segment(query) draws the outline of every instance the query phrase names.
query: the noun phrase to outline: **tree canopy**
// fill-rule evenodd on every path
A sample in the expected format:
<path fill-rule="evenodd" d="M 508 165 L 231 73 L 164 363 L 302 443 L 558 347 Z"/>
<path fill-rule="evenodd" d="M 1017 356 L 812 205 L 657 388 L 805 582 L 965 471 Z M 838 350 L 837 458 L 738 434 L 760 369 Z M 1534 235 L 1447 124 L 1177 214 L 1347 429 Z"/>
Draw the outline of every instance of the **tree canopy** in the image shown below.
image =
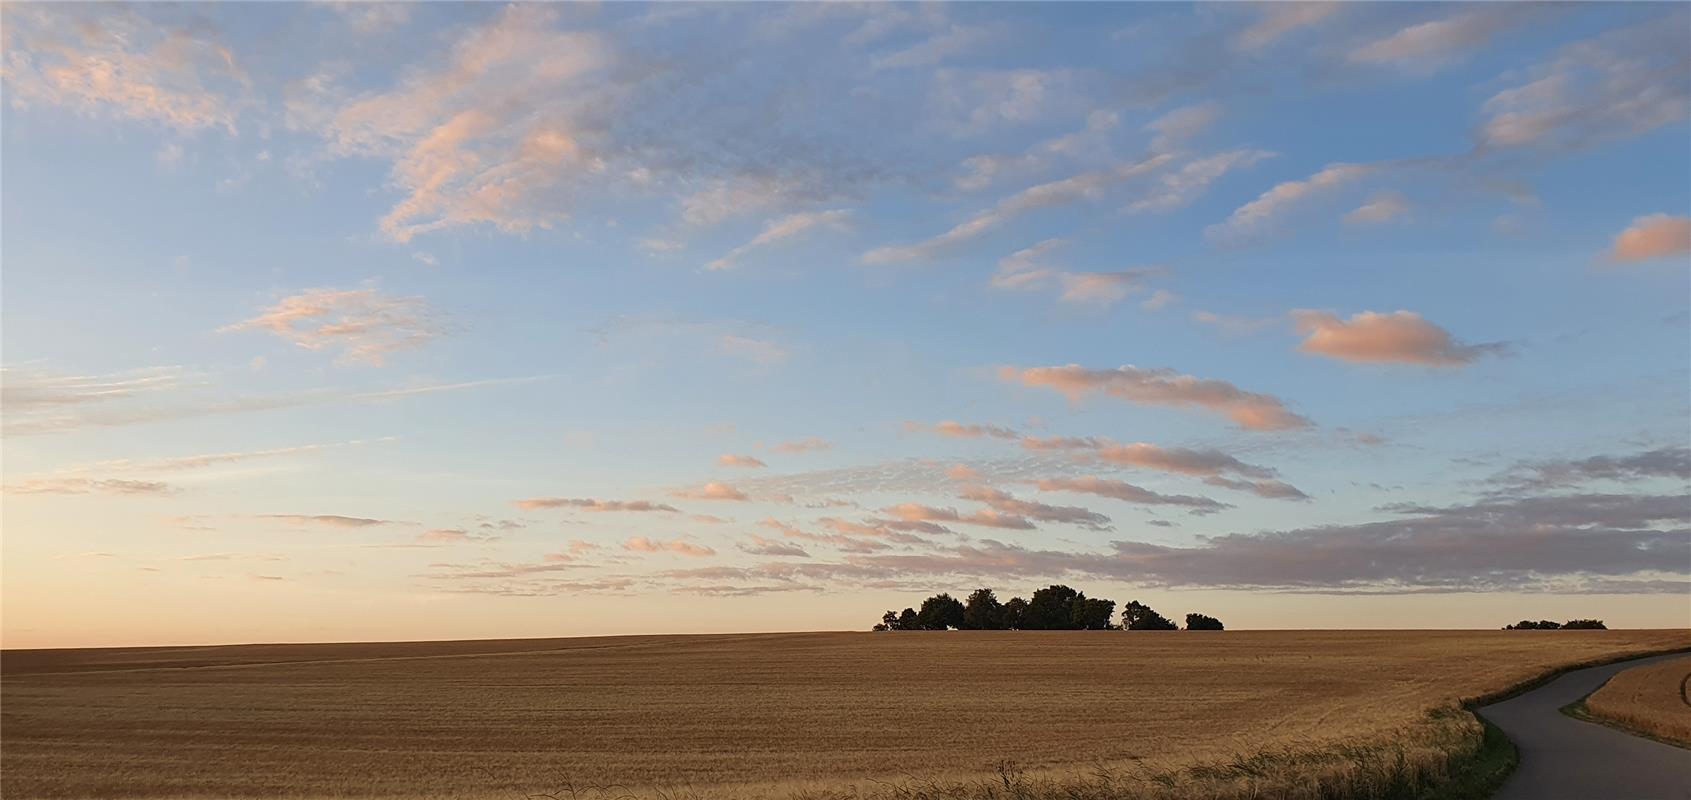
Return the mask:
<path fill-rule="evenodd" d="M 1124 606 L 1122 614 L 1122 624 L 1124 629 L 1131 630 L 1178 630 L 1178 626 L 1173 622 L 1149 607 L 1137 601 L 1130 601 Z"/>
<path fill-rule="evenodd" d="M 1564 629 L 1607 630 L 1606 626 L 1602 620 L 1594 619 L 1575 619 L 1562 623 L 1549 620 L 1540 620 L 1535 622 L 1531 620 L 1522 620 L 1517 623 L 1505 626 L 1504 630 L 1551 630 Z"/>
<path fill-rule="evenodd" d="M 946 592 L 922 600 L 918 611 L 907 607 L 902 612 L 886 611 L 873 629 L 877 631 L 946 630 L 1180 630 L 1178 625 L 1137 600 L 1123 606 L 1119 625 L 1114 622 L 1118 603 L 1108 599 L 1087 597 L 1085 593 L 1065 585 L 1052 585 L 1032 591 L 1029 600 L 1017 596 L 1001 603 L 993 588 L 977 588 L 961 601 Z M 1221 621 L 1207 615 L 1193 613 L 1186 616 L 1188 630 L 1224 630 Z"/>
<path fill-rule="evenodd" d="M 1212 630 L 1217 631 L 1224 630 L 1224 625 L 1219 619 L 1200 613 L 1187 613 L 1185 630 Z"/>

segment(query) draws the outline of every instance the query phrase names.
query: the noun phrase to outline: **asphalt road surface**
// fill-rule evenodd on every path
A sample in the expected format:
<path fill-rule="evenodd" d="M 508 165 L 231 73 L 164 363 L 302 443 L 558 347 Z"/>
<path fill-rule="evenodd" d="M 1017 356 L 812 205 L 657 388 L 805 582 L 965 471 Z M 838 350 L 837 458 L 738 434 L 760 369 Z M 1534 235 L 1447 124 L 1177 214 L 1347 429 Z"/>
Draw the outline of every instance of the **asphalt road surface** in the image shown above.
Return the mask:
<path fill-rule="evenodd" d="M 1495 796 L 1495 800 L 1691 800 L 1691 751 L 1633 736 L 1602 725 L 1576 720 L 1558 710 L 1595 690 L 1616 673 L 1635 666 L 1686 656 L 1682 653 L 1634 660 L 1570 672 L 1535 690 L 1479 709 L 1479 713 L 1502 730 L 1520 751 L 1520 765 Z"/>

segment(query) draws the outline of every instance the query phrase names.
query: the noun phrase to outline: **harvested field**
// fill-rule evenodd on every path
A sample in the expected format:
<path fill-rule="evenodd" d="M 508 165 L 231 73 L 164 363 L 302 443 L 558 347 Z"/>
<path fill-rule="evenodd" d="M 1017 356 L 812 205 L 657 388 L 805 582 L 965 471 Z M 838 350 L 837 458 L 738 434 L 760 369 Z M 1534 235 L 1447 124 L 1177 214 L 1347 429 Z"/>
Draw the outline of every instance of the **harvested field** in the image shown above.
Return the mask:
<path fill-rule="evenodd" d="M 1470 715 L 1428 711 L 1509 686 L 1562 664 L 1691 646 L 1691 631 L 1440 632 L 1416 631 L 1229 632 L 1222 633 L 1068 632 L 832 633 L 594 638 L 482 642 L 258 646 L 7 652 L 0 659 L 0 787 L 6 797 L 390 797 L 517 798 L 570 786 L 681 787 L 669 797 L 909 796 L 908 787 L 933 780 L 930 797 L 996 796 L 982 787 L 1023 781 L 1032 788 L 1116 781 L 1147 796 L 1191 791 L 1191 780 L 1231 787 L 1306 784 L 1299 771 L 1356 782 L 1363 756 L 1333 761 L 1310 753 L 1393 753 L 1397 762 L 1437 769 L 1440 752 L 1478 741 Z M 1015 762 L 1010 776 L 993 775 L 1003 762 Z"/>
<path fill-rule="evenodd" d="M 1618 726 L 1691 748 L 1691 661 L 1688 657 L 1628 669 L 1618 674 L 1585 700 L 1585 710 L 1592 716 Z"/>

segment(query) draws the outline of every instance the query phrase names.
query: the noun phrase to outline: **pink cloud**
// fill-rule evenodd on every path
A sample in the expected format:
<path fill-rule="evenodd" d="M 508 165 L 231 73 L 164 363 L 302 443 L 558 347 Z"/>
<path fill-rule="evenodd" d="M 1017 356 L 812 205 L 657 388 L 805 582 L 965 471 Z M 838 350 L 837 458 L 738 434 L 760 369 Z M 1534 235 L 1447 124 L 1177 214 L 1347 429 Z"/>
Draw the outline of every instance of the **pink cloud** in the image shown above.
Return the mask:
<path fill-rule="evenodd" d="M 1095 449 L 1108 443 L 1107 441 L 1092 437 L 1040 437 L 1028 436 L 1021 439 L 1020 443 L 1023 448 L 1031 450 L 1058 450 L 1081 449 Z"/>
<path fill-rule="evenodd" d="M 1088 476 L 1075 478 L 1056 478 L 1039 480 L 1036 484 L 1041 491 L 1062 491 L 1091 494 L 1146 505 L 1172 505 L 1190 507 L 1194 513 L 1210 513 L 1228 508 L 1227 504 L 1205 497 L 1186 495 L 1166 495 L 1125 482 Z"/>
<path fill-rule="evenodd" d="M 1659 213 L 1634 219 L 1629 227 L 1616 236 L 1609 254 L 1611 260 L 1617 262 L 1632 262 L 1656 259 L 1691 253 L 1691 217 L 1670 215 Z"/>
<path fill-rule="evenodd" d="M 1015 431 L 1004 427 L 980 424 L 966 424 L 951 420 L 945 420 L 928 426 L 915 422 L 906 422 L 905 427 L 909 430 L 928 430 L 940 435 L 955 438 L 976 438 L 987 437 L 1005 439 L 1015 439 L 1020 435 Z"/>
<path fill-rule="evenodd" d="M 1499 345 L 1467 345 L 1455 341 L 1448 332 L 1413 312 L 1403 311 L 1384 313 L 1365 311 L 1344 320 L 1331 313 L 1311 310 L 1296 310 L 1292 312 L 1295 328 L 1306 337 L 1298 349 L 1304 352 L 1360 363 L 1406 363 L 1440 367 L 1459 367 L 1467 365 L 1486 353 L 1500 349 Z"/>
<path fill-rule="evenodd" d="M 1074 524 L 1097 530 L 1107 530 L 1110 519 L 1106 516 L 1084 508 L 1069 506 L 1057 506 L 1016 498 L 1003 491 L 988 487 L 975 486 L 965 488 L 961 494 L 962 498 L 987 504 L 992 510 L 1016 517 L 1042 521 Z"/>
<path fill-rule="evenodd" d="M 308 350 L 338 349 L 343 362 L 359 362 L 378 366 L 392 352 L 419 347 L 438 336 L 440 330 L 427 303 L 421 297 L 394 297 L 383 295 L 370 288 L 351 290 L 316 288 L 283 298 L 270 308 L 247 320 L 220 328 L 219 333 L 261 329 Z"/>
<path fill-rule="evenodd" d="M 1234 472 L 1245 475 L 1264 477 L 1272 474 L 1272 470 L 1248 464 L 1220 451 L 1183 448 L 1167 448 L 1147 443 L 1107 444 L 1095 453 L 1099 459 L 1113 463 L 1190 475 L 1205 476 L 1228 472 Z"/>
<path fill-rule="evenodd" d="M 1022 530 L 1030 530 L 1035 527 L 1028 519 L 994 509 L 984 509 L 965 515 L 952 508 L 942 508 L 913 503 L 904 503 L 881 510 L 896 520 L 906 521 L 951 522 L 994 528 Z"/>
<path fill-rule="evenodd" d="M 817 437 L 809 437 L 804 439 L 784 442 L 774 445 L 772 449 L 777 452 L 792 454 L 825 450 L 829 449 L 833 446 L 831 442 Z"/>
<path fill-rule="evenodd" d="M 958 481 L 978 480 L 980 476 L 979 472 L 969 466 L 962 464 L 955 464 L 947 468 L 946 473 L 947 477 Z"/>
<path fill-rule="evenodd" d="M 589 498 L 534 498 L 518 500 L 514 505 L 525 510 L 533 510 L 559 508 L 568 508 L 591 512 L 677 512 L 678 509 L 667 504 L 639 501 L 606 500 Z"/>
<path fill-rule="evenodd" d="M 17 494 L 117 494 L 140 495 L 164 495 L 173 493 L 177 490 L 170 484 L 154 481 L 115 479 L 61 478 L 40 478 L 21 481 L 4 487 L 5 492 Z"/>
<path fill-rule="evenodd" d="M 750 499 L 748 495 L 729 485 L 717 482 L 708 482 L 701 487 L 696 489 L 673 492 L 672 496 L 691 499 L 721 501 L 746 501 Z"/>
<path fill-rule="evenodd" d="M 768 466 L 764 461 L 750 455 L 724 454 L 718 457 L 717 463 L 722 466 L 750 468 L 762 468 Z"/>
<path fill-rule="evenodd" d="M 709 547 L 688 542 L 682 539 L 667 540 L 656 540 L 645 537 L 632 537 L 623 543 L 623 549 L 633 552 L 654 553 L 670 552 L 693 557 L 706 557 L 715 555 L 716 551 Z"/>
<path fill-rule="evenodd" d="M 1018 369 L 1007 366 L 1000 371 L 1001 378 L 1028 386 L 1051 388 L 1076 401 L 1089 393 L 1100 392 L 1135 404 L 1199 408 L 1224 415 L 1243 428 L 1251 430 L 1283 430 L 1310 427 L 1310 421 L 1289 411 L 1281 400 L 1269 395 L 1244 391 L 1229 382 L 1179 374 L 1169 369 L 1144 369 L 1130 365 L 1112 369 L 1089 369 L 1071 363 L 1065 366 Z"/>

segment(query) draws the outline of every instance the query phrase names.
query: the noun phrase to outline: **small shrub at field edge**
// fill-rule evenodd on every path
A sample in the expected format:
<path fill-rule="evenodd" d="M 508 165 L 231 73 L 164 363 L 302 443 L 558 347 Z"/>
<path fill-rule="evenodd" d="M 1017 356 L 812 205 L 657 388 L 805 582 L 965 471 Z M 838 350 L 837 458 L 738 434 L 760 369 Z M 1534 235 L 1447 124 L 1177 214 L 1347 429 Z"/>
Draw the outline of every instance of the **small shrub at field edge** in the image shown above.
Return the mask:
<path fill-rule="evenodd" d="M 1584 701 L 1584 708 L 1589 715 L 1645 734 L 1691 747 L 1691 670 L 1691 656 L 1631 668 L 1617 674 Z"/>

